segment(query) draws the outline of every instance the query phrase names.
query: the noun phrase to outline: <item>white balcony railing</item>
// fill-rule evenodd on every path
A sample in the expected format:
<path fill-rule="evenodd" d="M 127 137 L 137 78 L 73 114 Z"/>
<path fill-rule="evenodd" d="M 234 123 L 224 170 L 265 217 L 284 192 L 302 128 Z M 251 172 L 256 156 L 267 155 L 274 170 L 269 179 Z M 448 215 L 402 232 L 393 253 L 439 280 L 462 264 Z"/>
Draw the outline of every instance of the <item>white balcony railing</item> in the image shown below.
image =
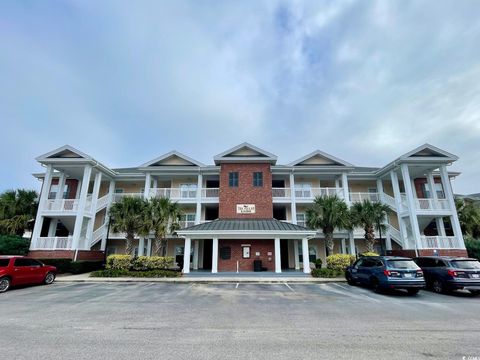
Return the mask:
<path fill-rule="evenodd" d="M 391 207 L 395 209 L 396 207 L 396 203 L 394 197 L 391 196 L 385 193 L 383 194 L 383 198 L 386 204 Z"/>
<path fill-rule="evenodd" d="M 97 201 L 97 211 L 102 208 L 108 205 L 109 199 L 109 194 L 107 194 L 102 197 L 100 197 Z"/>
<path fill-rule="evenodd" d="M 447 210 L 449 209 L 449 205 L 448 200 L 444 199 L 421 198 L 420 198 L 416 198 L 415 201 L 416 208 L 419 210 L 428 210 L 426 211 L 435 210 Z"/>
<path fill-rule="evenodd" d="M 44 209 L 46 211 L 76 211 L 78 208 L 79 199 L 61 199 L 57 200 L 53 199 L 50 199 L 46 201 Z"/>
<path fill-rule="evenodd" d="M 390 224 L 388 226 L 388 230 L 391 236 L 397 240 L 400 241 L 402 240 L 400 231 L 394 227 Z"/>
<path fill-rule="evenodd" d="M 107 226 L 108 225 L 104 224 L 94 231 L 92 237 L 90 245 L 92 246 L 100 240 L 107 230 Z"/>
<path fill-rule="evenodd" d="M 36 242 L 35 248 L 38 249 L 46 249 L 50 250 L 63 249 L 71 249 L 72 245 L 72 236 L 67 236 L 69 237 L 39 237 Z"/>
<path fill-rule="evenodd" d="M 201 195 L 202 199 L 217 199 L 219 196 L 219 188 L 202 188 L 202 192 Z"/>
<path fill-rule="evenodd" d="M 143 197 L 144 194 L 142 193 L 115 193 L 113 199 L 114 202 L 118 202 L 121 201 L 122 198 L 127 197 Z"/>
<path fill-rule="evenodd" d="M 375 192 L 376 193 L 370 192 L 350 192 L 350 201 L 353 203 L 358 202 L 362 202 L 366 200 L 373 202 L 378 202 L 379 200 L 379 194 Z"/>
<path fill-rule="evenodd" d="M 275 198 L 287 199 L 291 197 L 291 189 L 289 188 L 272 188 L 272 197 Z"/>
<path fill-rule="evenodd" d="M 196 199 L 197 195 L 197 189 L 168 188 L 151 188 L 149 193 L 151 197 L 163 197 L 168 198 L 174 200 L 183 200 L 192 199 L 190 200 Z"/>
<path fill-rule="evenodd" d="M 423 249 L 459 249 L 463 248 L 458 238 L 454 236 L 421 236 L 421 243 Z"/>
<path fill-rule="evenodd" d="M 343 190 L 340 188 L 330 188 L 326 187 L 322 188 L 309 188 L 305 187 L 307 188 L 295 188 L 295 195 L 296 199 L 313 199 L 318 196 L 331 196 L 336 195 L 341 198 L 344 198 L 343 194 Z"/>
<path fill-rule="evenodd" d="M 192 221 L 182 220 L 180 221 L 179 222 L 180 228 L 182 229 L 195 225 L 195 221 Z"/>

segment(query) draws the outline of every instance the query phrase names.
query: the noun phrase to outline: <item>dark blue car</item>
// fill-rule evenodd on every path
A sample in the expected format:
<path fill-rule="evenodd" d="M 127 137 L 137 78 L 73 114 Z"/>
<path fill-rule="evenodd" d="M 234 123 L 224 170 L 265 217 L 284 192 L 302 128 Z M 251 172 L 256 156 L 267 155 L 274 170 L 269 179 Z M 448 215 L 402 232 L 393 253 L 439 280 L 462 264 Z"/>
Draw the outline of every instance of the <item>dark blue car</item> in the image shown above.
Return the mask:
<path fill-rule="evenodd" d="M 407 290 L 409 294 L 414 295 L 418 293 L 420 289 L 425 288 L 425 282 L 422 270 L 412 259 L 403 257 L 385 256 L 376 256 L 372 257 L 363 257 L 359 259 L 351 266 L 346 269 L 345 275 L 348 283 L 351 285 L 361 284 L 373 287 L 376 292 L 392 289 L 403 289 Z"/>
<path fill-rule="evenodd" d="M 428 257 L 418 257 L 413 260 L 422 268 L 426 281 L 428 287 L 438 293 L 446 293 L 450 291 L 464 289 L 469 291 L 474 295 L 480 294 L 480 262 L 475 259 L 470 258 L 458 257 L 432 256 Z"/>

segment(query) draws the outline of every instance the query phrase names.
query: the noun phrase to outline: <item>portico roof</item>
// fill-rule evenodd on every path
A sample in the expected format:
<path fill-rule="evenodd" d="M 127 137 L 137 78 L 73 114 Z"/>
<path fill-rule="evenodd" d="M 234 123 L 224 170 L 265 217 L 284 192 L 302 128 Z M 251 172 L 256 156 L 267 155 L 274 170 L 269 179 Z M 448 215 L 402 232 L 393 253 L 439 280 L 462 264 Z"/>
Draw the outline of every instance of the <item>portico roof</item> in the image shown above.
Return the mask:
<path fill-rule="evenodd" d="M 302 226 L 271 218 L 273 219 L 218 219 L 205 223 L 191 226 L 176 232 L 181 236 L 196 238 L 226 237 L 233 238 L 271 238 L 275 237 L 288 238 L 302 238 L 315 236 L 316 231 Z"/>

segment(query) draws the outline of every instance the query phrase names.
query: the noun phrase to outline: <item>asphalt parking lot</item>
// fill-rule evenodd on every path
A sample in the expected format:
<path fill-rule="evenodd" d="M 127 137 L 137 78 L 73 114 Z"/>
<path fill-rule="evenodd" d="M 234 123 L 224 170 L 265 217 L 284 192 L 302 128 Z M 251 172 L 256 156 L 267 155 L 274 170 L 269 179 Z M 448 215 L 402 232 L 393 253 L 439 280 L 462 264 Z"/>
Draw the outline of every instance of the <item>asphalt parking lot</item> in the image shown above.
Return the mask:
<path fill-rule="evenodd" d="M 480 355 L 480 297 L 473 297 L 466 293 L 451 295 L 439 295 L 424 291 L 414 298 L 401 293 L 390 295 L 375 294 L 368 289 L 334 283 L 326 284 L 172 284 L 150 283 L 58 283 L 50 286 L 40 286 L 15 289 L 0 295 L 0 340 L 1 358 L 8 359 L 277 359 L 461 359 Z"/>

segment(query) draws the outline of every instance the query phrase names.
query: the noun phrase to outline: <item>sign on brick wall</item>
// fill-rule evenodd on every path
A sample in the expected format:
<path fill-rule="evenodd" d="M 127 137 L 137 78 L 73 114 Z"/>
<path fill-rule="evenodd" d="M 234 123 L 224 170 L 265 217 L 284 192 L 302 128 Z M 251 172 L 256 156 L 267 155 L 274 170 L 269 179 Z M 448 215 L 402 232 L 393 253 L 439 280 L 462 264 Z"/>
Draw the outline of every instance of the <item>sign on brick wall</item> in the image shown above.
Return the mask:
<path fill-rule="evenodd" d="M 237 211 L 236 209 L 237 214 L 254 214 L 255 212 L 255 204 L 237 204 Z"/>

